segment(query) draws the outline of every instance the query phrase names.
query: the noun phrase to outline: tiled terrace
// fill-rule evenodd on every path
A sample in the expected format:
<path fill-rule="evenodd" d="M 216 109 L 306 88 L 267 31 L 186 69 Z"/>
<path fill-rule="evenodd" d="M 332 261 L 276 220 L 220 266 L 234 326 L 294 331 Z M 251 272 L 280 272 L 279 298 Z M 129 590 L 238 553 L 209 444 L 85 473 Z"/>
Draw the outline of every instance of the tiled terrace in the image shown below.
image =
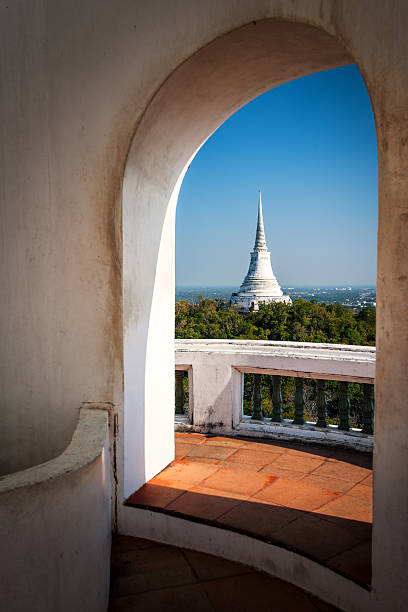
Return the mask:
<path fill-rule="evenodd" d="M 300 553 L 335 570 L 363 584 L 369 584 L 371 579 L 372 479 L 371 455 L 354 451 L 274 441 L 260 441 L 187 433 L 176 433 L 176 460 L 127 500 L 127 504 L 139 507 L 145 507 L 242 532 Z"/>
<path fill-rule="evenodd" d="M 109 612 L 138 612 L 147 610 L 151 612 L 249 612 L 253 610 L 260 612 L 270 612 L 274 610 L 289 612 L 336 612 L 336 609 L 294 586 L 241 565 L 208 555 L 159 544 L 143 539 L 120 536 L 113 539 L 111 574 L 111 587 Z"/>

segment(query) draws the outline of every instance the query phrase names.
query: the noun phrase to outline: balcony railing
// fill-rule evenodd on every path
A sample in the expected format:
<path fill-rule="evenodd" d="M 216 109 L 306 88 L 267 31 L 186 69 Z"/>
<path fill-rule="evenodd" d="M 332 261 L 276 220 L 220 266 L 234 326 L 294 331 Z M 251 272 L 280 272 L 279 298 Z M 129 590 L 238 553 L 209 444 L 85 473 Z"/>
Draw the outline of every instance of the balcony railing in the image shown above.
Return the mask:
<path fill-rule="evenodd" d="M 176 340 L 176 429 L 184 430 L 294 439 L 347 446 L 370 451 L 373 443 L 374 419 L 373 386 L 375 382 L 375 347 L 306 343 L 230 340 Z"/>

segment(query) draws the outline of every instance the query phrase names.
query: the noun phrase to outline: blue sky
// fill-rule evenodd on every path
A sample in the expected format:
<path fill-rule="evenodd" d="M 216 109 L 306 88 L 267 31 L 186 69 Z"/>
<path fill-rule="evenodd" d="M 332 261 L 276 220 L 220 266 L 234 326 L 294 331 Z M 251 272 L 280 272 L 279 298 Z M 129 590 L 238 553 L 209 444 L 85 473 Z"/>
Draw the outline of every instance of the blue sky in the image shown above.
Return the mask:
<path fill-rule="evenodd" d="M 266 236 L 274 271 L 280 283 L 286 286 L 303 285 L 375 284 L 377 236 L 377 150 L 374 120 L 368 94 L 358 69 L 353 65 L 307 76 L 276 88 L 255 99 L 232 116 L 218 129 L 197 154 L 185 176 L 179 198 L 176 223 L 176 284 L 180 286 L 193 285 L 239 285 L 247 271 L 256 228 L 258 189 L 262 192 Z"/>

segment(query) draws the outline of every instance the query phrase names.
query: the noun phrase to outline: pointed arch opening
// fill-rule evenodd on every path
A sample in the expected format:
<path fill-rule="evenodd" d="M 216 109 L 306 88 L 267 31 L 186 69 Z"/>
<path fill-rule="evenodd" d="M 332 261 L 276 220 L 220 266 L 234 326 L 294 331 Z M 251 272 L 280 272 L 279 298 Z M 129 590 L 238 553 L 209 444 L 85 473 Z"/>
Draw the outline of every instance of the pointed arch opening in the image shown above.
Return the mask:
<path fill-rule="evenodd" d="M 175 257 L 175 214 L 180 187 L 189 165 L 197 152 L 213 132 L 236 111 L 261 94 L 280 85 L 309 74 L 356 63 L 340 41 L 314 26 L 297 22 L 269 19 L 251 23 L 216 39 L 184 62 L 163 84 L 150 103 L 137 127 L 126 164 L 123 193 L 123 298 L 124 320 L 124 375 L 123 478 L 120 495 L 125 498 L 167 466 L 174 458 L 174 327 Z M 320 586 L 310 584 L 311 590 L 319 591 Z"/>
<path fill-rule="evenodd" d="M 354 63 L 344 46 L 326 32 L 306 24 L 271 19 L 249 24 L 220 37 L 199 51 L 185 62 L 171 75 L 154 96 L 137 128 L 128 157 L 125 171 L 123 196 L 124 376 L 124 494 L 128 495 L 168 464 L 173 459 L 174 441 L 170 434 L 173 428 L 174 376 L 174 240 L 175 214 L 179 190 L 189 164 L 208 137 L 229 117 L 248 102 L 266 91 L 291 80 L 319 71 Z"/>

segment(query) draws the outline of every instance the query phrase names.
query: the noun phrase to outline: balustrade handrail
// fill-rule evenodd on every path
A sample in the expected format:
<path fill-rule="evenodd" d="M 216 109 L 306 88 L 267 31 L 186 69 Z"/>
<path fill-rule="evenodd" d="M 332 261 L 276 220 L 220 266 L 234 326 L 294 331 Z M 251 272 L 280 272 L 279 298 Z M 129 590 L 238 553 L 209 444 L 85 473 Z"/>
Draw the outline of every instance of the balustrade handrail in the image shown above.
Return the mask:
<path fill-rule="evenodd" d="M 245 339 L 175 339 L 175 346 L 176 350 L 187 351 L 192 351 L 199 350 L 204 351 L 208 349 L 220 351 L 229 350 L 235 350 L 256 349 L 260 351 L 267 349 L 268 352 L 283 349 L 287 350 L 290 349 L 300 350 L 304 349 L 308 351 L 314 350 L 321 351 L 339 351 L 343 353 L 349 352 L 353 353 L 376 354 L 376 346 L 352 345 L 329 343 L 296 342 L 292 341 L 249 340 Z"/>
<path fill-rule="evenodd" d="M 292 342 L 254 340 L 193 339 L 176 339 L 175 345 L 176 387 L 176 420 L 183 421 L 198 431 L 243 432 L 247 435 L 292 436 L 328 443 L 350 444 L 365 450 L 372 448 L 372 436 L 366 434 L 373 434 L 373 385 L 375 381 L 376 348 L 369 346 L 345 345 L 322 343 Z M 351 429 L 349 382 L 363 384 L 364 399 L 361 405 L 364 422 L 362 430 Z M 283 377 L 291 377 L 295 379 L 294 418 L 289 421 L 283 418 L 281 388 Z M 326 406 L 326 381 L 341 381 L 336 391 L 338 403 L 339 423 L 338 428 L 328 422 Z M 316 423 L 306 422 L 305 401 L 305 391 L 306 379 L 315 379 L 316 406 L 317 412 Z M 249 373 L 252 377 L 252 415 L 244 414 L 244 377 Z M 272 409 L 271 417 L 263 415 L 262 381 L 267 381 Z M 188 383 L 188 412 L 185 405 L 186 396 L 182 387 Z"/>
<path fill-rule="evenodd" d="M 206 355 L 213 356 L 217 355 L 221 358 L 229 360 L 232 366 L 243 372 L 254 372 L 298 376 L 309 378 L 319 378 L 373 383 L 375 379 L 376 348 L 371 346 L 341 345 L 336 344 L 253 340 L 222 340 L 192 339 L 177 339 L 175 343 L 176 367 L 182 364 L 191 365 L 193 361 L 205 359 Z"/>

